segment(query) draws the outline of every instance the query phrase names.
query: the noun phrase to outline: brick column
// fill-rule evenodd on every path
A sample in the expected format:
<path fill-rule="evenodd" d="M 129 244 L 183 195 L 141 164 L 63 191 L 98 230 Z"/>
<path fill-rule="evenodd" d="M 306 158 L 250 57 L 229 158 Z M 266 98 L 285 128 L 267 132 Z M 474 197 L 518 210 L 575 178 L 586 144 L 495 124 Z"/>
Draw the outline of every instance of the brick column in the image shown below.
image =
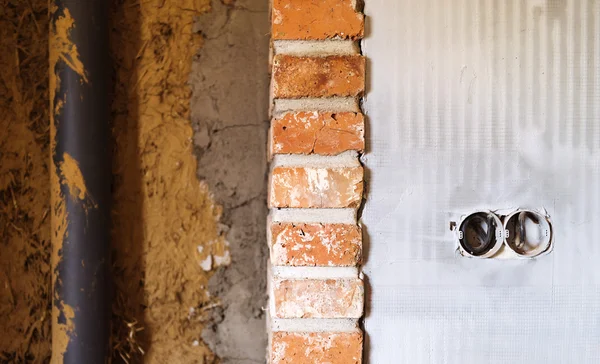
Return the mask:
<path fill-rule="evenodd" d="M 272 38 L 271 125 L 269 139 L 269 154 L 271 161 L 268 204 L 271 210 L 268 225 L 268 242 L 270 250 L 269 293 L 269 338 L 268 363 L 306 364 L 311 363 L 352 364 L 362 363 L 363 334 L 358 325 L 364 309 L 364 286 L 359 269 L 362 252 L 362 231 L 355 218 L 363 197 L 363 170 L 358 157 L 364 150 L 364 119 L 359 106 L 365 87 L 365 60 L 357 43 L 363 36 L 365 18 L 357 7 L 357 0 L 272 0 Z"/>

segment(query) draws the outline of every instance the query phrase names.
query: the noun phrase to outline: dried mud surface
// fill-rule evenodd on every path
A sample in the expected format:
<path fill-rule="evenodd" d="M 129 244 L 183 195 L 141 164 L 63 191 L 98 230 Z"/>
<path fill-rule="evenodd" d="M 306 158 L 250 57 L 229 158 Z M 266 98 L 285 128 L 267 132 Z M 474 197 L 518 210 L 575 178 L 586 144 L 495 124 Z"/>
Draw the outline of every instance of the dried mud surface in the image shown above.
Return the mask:
<path fill-rule="evenodd" d="M 50 361 L 51 341 L 50 323 L 51 309 L 50 230 L 49 149 L 48 78 L 48 0 L 0 0 L 0 251 L 0 363 L 44 363 Z"/>
<path fill-rule="evenodd" d="M 116 281 L 113 314 L 113 362 L 146 363 L 211 363 L 219 361 L 201 339 L 203 329 L 208 326 L 208 342 L 229 362 L 260 362 L 264 355 L 264 266 L 265 168 L 266 105 L 268 28 L 259 25 L 245 45 L 227 46 L 227 32 L 239 41 L 256 22 L 267 24 L 266 3 L 226 0 L 212 2 L 218 13 L 207 33 L 195 33 L 193 25 L 198 16 L 206 20 L 212 7 L 209 0 L 164 1 L 112 0 L 111 5 L 111 53 L 115 64 L 112 113 L 113 133 L 113 274 Z M 0 363 L 48 363 L 51 353 L 51 252 L 49 148 L 48 77 L 48 2 L 44 0 L 0 0 L 0 179 L 0 318 Z M 215 87 L 192 78 L 196 91 L 217 99 L 221 116 L 206 118 L 201 114 L 202 102 L 195 101 L 195 136 L 190 123 L 190 74 L 194 55 L 204 42 L 211 42 L 207 52 L 223 52 L 221 59 L 238 56 L 224 65 L 225 73 L 215 71 L 223 68 L 218 59 L 195 63 L 223 86 Z M 85 197 L 85 190 L 71 164 L 63 164 L 64 173 L 70 175 L 74 194 Z M 228 112 L 231 92 L 240 102 L 236 110 L 255 110 L 257 114 L 232 117 Z M 236 244 L 233 260 L 239 260 L 239 269 L 216 269 L 230 262 L 229 244 Z M 250 62 L 259 73 L 243 78 L 244 62 Z M 245 153 L 230 153 L 240 143 L 250 143 Z M 217 191 L 216 198 L 225 210 L 216 205 L 208 189 Z M 227 332 L 241 324 L 242 329 L 229 338 Z M 252 53 L 256 39 L 262 40 L 256 54 Z M 204 132 L 215 144 L 204 145 Z M 242 87 L 228 91 L 235 80 Z M 225 169 L 220 164 L 234 162 Z M 219 270 L 209 283 L 213 270 Z M 253 97 L 242 95 L 254 91 Z M 202 74 L 195 67 L 194 75 Z"/>
<path fill-rule="evenodd" d="M 111 17 L 112 21 L 111 48 L 115 66 L 114 103 L 112 108 L 114 141 L 113 164 L 113 271 L 116 289 L 113 326 L 115 361 L 154 363 L 211 363 L 217 360 L 200 338 L 209 310 L 220 304 L 206 290 L 211 269 L 230 263 L 224 229 L 219 223 L 222 211 L 213 201 L 206 186 L 196 177 L 197 161 L 193 154 L 193 133 L 190 120 L 190 103 L 191 91 L 188 83 L 194 54 L 202 42 L 202 37 L 193 32 L 194 17 L 210 10 L 209 0 L 149 1 L 117 0 L 112 3 Z"/>

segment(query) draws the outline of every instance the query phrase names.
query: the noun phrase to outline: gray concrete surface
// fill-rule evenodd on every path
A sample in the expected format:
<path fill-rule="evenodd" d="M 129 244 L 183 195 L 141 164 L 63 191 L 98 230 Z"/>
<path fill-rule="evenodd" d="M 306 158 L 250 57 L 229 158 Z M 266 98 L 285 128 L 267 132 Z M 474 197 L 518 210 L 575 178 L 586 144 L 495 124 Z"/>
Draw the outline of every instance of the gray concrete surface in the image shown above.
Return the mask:
<path fill-rule="evenodd" d="M 220 268 L 212 278 L 209 285 L 210 294 L 220 298 L 222 305 L 212 312 L 212 320 L 203 332 L 203 339 L 225 364 L 264 363 L 267 340 L 265 319 L 267 247 L 265 239 L 266 218 L 268 211 L 266 205 L 266 141 L 268 126 L 268 60 L 269 38 L 268 0 L 238 0 L 226 5 L 221 0 L 213 0 L 212 11 L 198 18 L 194 30 L 203 35 L 205 41 L 194 62 L 191 79 L 192 91 L 192 116 L 195 150 L 198 160 L 198 177 L 209 184 L 217 202 L 223 206 L 222 222 L 226 231 L 233 263 L 228 268 Z"/>

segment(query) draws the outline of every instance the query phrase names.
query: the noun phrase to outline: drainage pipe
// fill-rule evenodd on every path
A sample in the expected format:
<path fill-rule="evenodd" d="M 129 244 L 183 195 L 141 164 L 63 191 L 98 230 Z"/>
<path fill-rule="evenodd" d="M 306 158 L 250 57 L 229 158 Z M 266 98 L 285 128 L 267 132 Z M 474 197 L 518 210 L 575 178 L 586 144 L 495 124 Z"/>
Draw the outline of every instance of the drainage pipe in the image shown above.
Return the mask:
<path fill-rule="evenodd" d="M 111 177 L 108 87 L 109 72 L 108 27 L 108 0 L 50 0 L 50 57 L 51 169 L 52 267 L 53 278 L 52 337 L 52 363 L 104 364 L 108 360 L 110 324 L 110 185 Z"/>

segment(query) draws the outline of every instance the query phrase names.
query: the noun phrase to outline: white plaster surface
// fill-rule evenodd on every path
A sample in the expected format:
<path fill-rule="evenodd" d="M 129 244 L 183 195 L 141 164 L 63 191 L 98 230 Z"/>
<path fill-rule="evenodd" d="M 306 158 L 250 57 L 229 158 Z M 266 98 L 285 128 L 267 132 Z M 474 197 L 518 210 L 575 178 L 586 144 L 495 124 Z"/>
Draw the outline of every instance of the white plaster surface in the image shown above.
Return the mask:
<path fill-rule="evenodd" d="M 364 103 L 368 119 L 368 150 L 362 160 L 368 171 L 368 195 L 362 218 L 367 238 L 365 272 L 369 286 L 365 323 L 367 362 L 372 364 L 471 363 L 600 363 L 600 0 L 402 0 L 369 0 L 364 3 L 368 26 L 362 49 L 368 60 L 368 92 Z M 518 208 L 546 208 L 554 223 L 554 249 L 550 254 L 531 260 L 499 260 L 471 259 L 459 256 L 449 224 L 472 210 Z"/>

